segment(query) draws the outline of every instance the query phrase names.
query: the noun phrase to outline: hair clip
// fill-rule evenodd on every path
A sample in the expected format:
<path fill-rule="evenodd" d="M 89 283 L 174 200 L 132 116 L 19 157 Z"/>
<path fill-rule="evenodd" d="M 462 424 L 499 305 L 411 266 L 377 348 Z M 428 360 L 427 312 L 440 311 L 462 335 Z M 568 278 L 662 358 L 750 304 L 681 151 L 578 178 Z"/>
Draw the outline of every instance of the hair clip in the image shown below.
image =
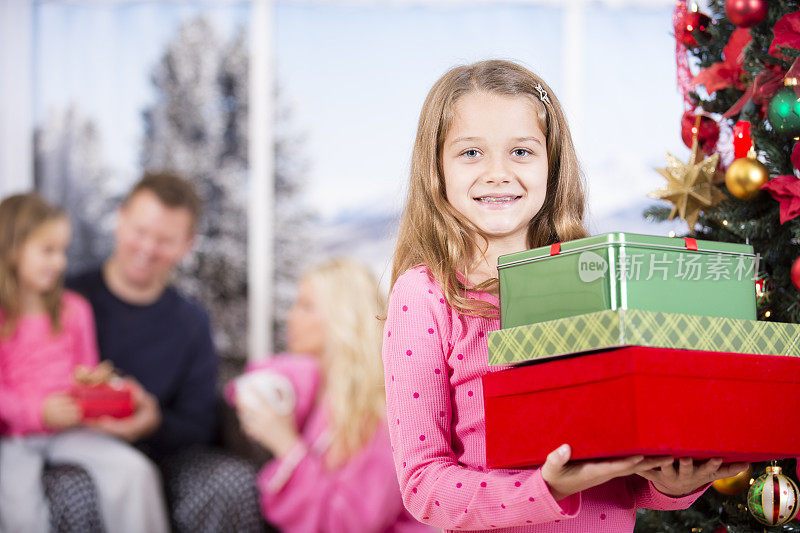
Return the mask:
<path fill-rule="evenodd" d="M 541 83 L 536 83 L 538 84 L 534 87 L 539 93 L 540 100 L 545 103 L 550 104 L 552 105 L 547 94 L 547 93 L 542 86 Z"/>

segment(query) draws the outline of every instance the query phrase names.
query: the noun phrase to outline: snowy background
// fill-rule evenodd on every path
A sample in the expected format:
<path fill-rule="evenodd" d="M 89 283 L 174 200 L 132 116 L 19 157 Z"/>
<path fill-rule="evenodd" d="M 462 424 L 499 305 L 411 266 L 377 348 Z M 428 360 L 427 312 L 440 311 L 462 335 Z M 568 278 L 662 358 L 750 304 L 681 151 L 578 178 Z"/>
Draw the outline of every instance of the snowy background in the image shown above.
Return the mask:
<path fill-rule="evenodd" d="M 650 226 L 640 216 L 650 202 L 645 193 L 660 186 L 662 178 L 652 169 L 664 165 L 664 150 L 684 158 L 688 151 L 679 140 L 680 99 L 674 83 L 674 49 L 669 2 L 644 8 L 587 3 L 581 52 L 584 66 L 578 87 L 566 86 L 563 43 L 565 9 L 556 4 L 457 3 L 445 5 L 278 1 L 274 7 L 277 121 L 275 132 L 276 174 L 276 323 L 281 323 L 299 271 L 329 255 L 352 254 L 367 262 L 386 282 L 397 220 L 402 204 L 418 112 L 430 85 L 450 66 L 492 57 L 515 59 L 544 76 L 559 94 L 577 134 L 576 140 L 590 188 L 591 229 L 595 233 L 617 230 L 661 234 L 682 229 L 680 224 Z M 36 186 L 70 210 L 77 230 L 69 262 L 73 272 L 96 264 L 108 253 L 114 206 L 144 169 L 174 168 L 192 178 L 209 204 L 197 251 L 182 269 L 180 284 L 212 309 L 222 353 L 236 357 L 244 353 L 246 319 L 247 71 L 249 2 L 62 2 L 40 1 L 34 9 L 34 80 Z"/>

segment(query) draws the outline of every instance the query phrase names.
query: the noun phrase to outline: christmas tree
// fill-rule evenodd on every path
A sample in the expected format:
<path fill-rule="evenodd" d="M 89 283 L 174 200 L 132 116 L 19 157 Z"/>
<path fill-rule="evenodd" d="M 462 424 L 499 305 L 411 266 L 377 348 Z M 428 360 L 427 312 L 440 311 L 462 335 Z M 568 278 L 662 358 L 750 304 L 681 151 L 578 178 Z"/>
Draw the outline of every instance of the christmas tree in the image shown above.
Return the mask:
<path fill-rule="evenodd" d="M 64 108 L 52 110 L 34 132 L 34 163 L 36 190 L 48 200 L 65 209 L 69 216 L 72 228 L 72 235 L 67 258 L 69 274 L 75 274 L 97 266 L 112 250 L 111 230 L 115 208 L 121 199 L 112 189 L 114 174 L 105 159 L 102 140 L 95 122 L 82 111 L 77 104 L 72 103 Z"/>
<path fill-rule="evenodd" d="M 655 222 L 680 214 L 689 224 L 688 236 L 717 241 L 750 243 L 759 257 L 756 287 L 759 320 L 800 323 L 800 182 L 800 94 L 800 2 L 796 0 L 711 0 L 700 8 L 678 1 L 674 18 L 678 83 L 684 95 L 686 109 L 682 118 L 682 137 L 689 147 L 696 141 L 695 156 L 717 157 L 720 165 L 712 182 L 715 193 L 688 198 L 693 209 L 687 214 L 687 192 L 682 197 L 659 191 L 655 196 L 675 202 L 675 209 L 656 205 L 645 211 L 645 217 Z M 763 474 L 768 463 L 753 463 L 750 474 L 716 483 L 689 510 L 673 512 L 640 511 L 635 531 L 700 532 L 800 531 L 800 520 L 777 526 L 766 526 L 751 515 L 747 495 L 753 479 Z M 796 480 L 794 460 L 778 461 L 785 474 Z M 748 390 L 731 392 L 746 395 Z"/>
<path fill-rule="evenodd" d="M 244 28 L 239 29 L 227 40 L 217 32 L 210 19 L 201 16 L 186 21 L 167 45 L 162 57 L 153 67 L 151 78 L 156 91 L 155 101 L 144 111 L 146 137 L 142 153 L 142 166 L 148 170 L 176 170 L 192 181 L 205 201 L 204 214 L 194 251 L 181 266 L 176 284 L 187 293 L 201 301 L 210 312 L 215 329 L 215 342 L 222 357 L 242 361 L 246 354 L 247 298 L 247 208 L 248 39 Z M 273 330 L 277 348 L 282 349 L 285 318 L 299 277 L 313 256 L 312 213 L 300 200 L 308 164 L 301 153 L 301 136 L 293 129 L 291 111 L 275 91 L 276 108 L 274 130 L 275 178 L 275 206 L 270 208 L 274 214 L 275 234 L 274 304 Z"/>

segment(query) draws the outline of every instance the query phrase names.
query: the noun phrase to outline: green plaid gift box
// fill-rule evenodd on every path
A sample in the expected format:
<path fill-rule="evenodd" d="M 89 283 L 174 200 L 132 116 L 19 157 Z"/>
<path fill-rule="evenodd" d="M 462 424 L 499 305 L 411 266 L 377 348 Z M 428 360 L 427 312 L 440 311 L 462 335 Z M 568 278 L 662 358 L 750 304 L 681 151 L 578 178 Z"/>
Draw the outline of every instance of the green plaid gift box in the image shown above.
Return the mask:
<path fill-rule="evenodd" d="M 648 311 L 633 309 L 618 309 L 597 312 L 494 331 L 488 334 L 489 364 L 495 366 L 512 364 L 571 354 L 632 345 L 667 348 L 768 355 L 800 356 L 800 325 L 793 324 Z"/>

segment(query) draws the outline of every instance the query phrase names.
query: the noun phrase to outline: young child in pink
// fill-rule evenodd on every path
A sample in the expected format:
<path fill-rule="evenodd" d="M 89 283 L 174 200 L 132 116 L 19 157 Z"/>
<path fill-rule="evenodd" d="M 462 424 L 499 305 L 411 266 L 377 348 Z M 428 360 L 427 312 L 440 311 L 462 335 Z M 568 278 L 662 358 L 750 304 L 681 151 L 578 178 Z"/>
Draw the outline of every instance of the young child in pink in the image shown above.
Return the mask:
<path fill-rule="evenodd" d="M 481 376 L 501 368 L 488 366 L 486 333 L 499 328 L 497 256 L 588 235 L 583 225 L 584 198 L 581 174 L 564 114 L 554 94 L 542 79 L 515 63 L 492 60 L 452 69 L 436 82 L 423 105 L 413 154 L 408 197 L 394 257 L 391 292 L 383 342 L 388 418 L 395 465 L 405 505 L 418 520 L 448 530 L 476 530 L 530 532 L 564 532 L 633 531 L 636 508 L 686 509 L 710 481 L 735 474 L 746 465 L 724 465 L 717 458 L 695 466 L 691 459 L 681 459 L 675 469 L 673 457 L 630 457 L 617 460 L 570 463 L 570 447 L 566 444 L 553 451 L 540 468 L 520 470 L 488 470 L 485 460 L 485 425 Z"/>
<path fill-rule="evenodd" d="M 89 304 L 76 294 L 61 290 L 70 230 L 69 224 L 63 212 L 50 206 L 33 194 L 11 196 L 0 203 L 0 530 L 17 533 L 49 531 L 49 514 L 41 479 L 44 463 L 67 463 L 83 466 L 95 481 L 106 530 L 110 532 L 168 531 L 167 515 L 161 495 L 160 478 L 153 464 L 135 449 L 109 435 L 81 428 L 82 414 L 79 405 L 68 395 L 77 365 L 94 367 L 98 362 L 93 316 Z"/>
<path fill-rule="evenodd" d="M 396 480 L 386 421 L 380 348 L 380 325 L 377 318 L 385 306 L 377 282 L 365 266 L 350 260 L 335 260 L 311 270 L 301 281 L 297 297 L 288 317 L 287 339 L 290 351 L 307 356 L 280 355 L 256 365 L 230 388 L 243 430 L 276 456 L 259 473 L 257 480 L 264 518 L 286 533 L 298 532 L 428 533 L 433 529 L 419 523 L 404 509 Z"/>

